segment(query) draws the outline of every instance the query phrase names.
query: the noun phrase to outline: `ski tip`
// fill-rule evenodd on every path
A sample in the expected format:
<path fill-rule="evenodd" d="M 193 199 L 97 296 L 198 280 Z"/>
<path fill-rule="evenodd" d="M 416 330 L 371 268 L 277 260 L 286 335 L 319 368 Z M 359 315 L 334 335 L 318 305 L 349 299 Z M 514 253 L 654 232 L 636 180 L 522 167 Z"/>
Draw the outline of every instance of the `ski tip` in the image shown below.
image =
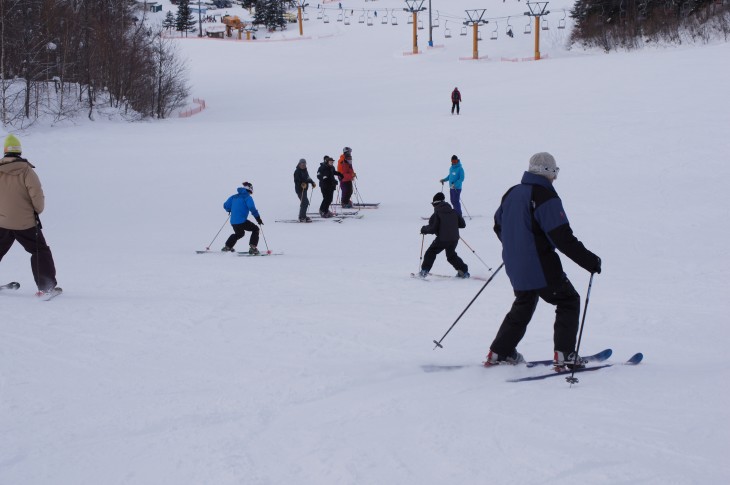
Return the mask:
<path fill-rule="evenodd" d="M 643 359 L 643 353 L 639 352 L 630 357 L 626 362 L 627 365 L 636 365 L 640 363 Z"/>

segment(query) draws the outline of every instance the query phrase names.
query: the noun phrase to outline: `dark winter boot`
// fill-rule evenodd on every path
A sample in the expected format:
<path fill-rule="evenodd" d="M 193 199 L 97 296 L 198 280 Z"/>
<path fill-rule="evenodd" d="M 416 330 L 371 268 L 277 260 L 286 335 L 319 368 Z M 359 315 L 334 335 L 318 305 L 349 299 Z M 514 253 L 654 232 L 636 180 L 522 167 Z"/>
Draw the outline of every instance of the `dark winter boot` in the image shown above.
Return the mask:
<path fill-rule="evenodd" d="M 516 365 L 525 362 L 524 356 L 515 350 L 511 355 L 502 356 L 498 354 L 490 349 L 490 350 L 485 361 L 483 365 L 487 367 L 497 365 Z"/>
<path fill-rule="evenodd" d="M 252 245 L 251 244 L 248 253 L 248 254 L 253 255 L 259 255 L 260 253 L 256 246 Z"/>
<path fill-rule="evenodd" d="M 234 250 L 233 248 L 228 246 L 224 246 L 221 250 L 223 252 L 233 252 Z"/>
<path fill-rule="evenodd" d="M 556 371 L 561 371 L 582 368 L 586 367 L 587 360 L 578 356 L 575 352 L 571 352 L 566 356 L 564 352 L 560 351 L 555 351 L 554 353 L 553 366 Z"/>

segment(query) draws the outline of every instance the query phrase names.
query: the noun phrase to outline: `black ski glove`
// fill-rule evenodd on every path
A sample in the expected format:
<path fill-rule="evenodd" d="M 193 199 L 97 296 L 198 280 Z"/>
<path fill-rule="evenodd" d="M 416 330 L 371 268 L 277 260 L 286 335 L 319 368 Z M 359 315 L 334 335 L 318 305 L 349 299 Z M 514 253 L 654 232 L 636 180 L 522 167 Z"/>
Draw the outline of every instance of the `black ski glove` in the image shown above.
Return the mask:
<path fill-rule="evenodd" d="M 259 225 L 264 225 L 264 224 L 262 220 L 260 217 L 256 217 L 256 220 Z"/>
<path fill-rule="evenodd" d="M 601 258 L 597 256 L 596 255 L 596 260 L 597 260 L 593 269 L 591 272 L 591 273 L 595 273 L 600 274 L 601 272 Z"/>
<path fill-rule="evenodd" d="M 420 228 L 420 232 L 422 235 L 426 235 L 427 233 L 427 226 L 422 226 L 421 230 Z"/>

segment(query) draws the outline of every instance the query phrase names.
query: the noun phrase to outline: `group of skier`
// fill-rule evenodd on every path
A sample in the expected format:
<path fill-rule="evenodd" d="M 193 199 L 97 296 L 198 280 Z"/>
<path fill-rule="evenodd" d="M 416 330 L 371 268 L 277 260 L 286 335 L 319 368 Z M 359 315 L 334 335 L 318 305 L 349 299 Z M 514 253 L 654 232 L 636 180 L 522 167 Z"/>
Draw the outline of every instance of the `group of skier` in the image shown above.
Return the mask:
<path fill-rule="evenodd" d="M 330 210 L 336 188 L 340 183 L 342 191 L 341 208 L 352 208 L 353 181 L 356 177 L 352 164 L 352 148 L 344 147 L 336 170 L 333 157 L 325 155 L 318 169 L 317 174 L 323 199 L 318 211 L 322 218 L 330 218 L 334 215 Z M 253 200 L 253 185 L 249 182 L 244 182 L 242 186 L 237 189 L 237 193 L 229 197 L 223 205 L 224 210 L 230 214 L 230 223 L 233 229 L 234 233 L 230 235 L 222 249 L 223 252 L 233 252 L 236 242 L 245 236 L 245 230 L 251 233 L 249 241 L 249 254 L 259 255 L 258 244 L 260 228 L 248 219 L 249 214 L 253 215 L 260 227 L 263 222 Z M 295 192 L 299 201 L 298 221 L 303 223 L 312 222 L 311 218 L 306 215 L 309 204 L 308 191 L 310 184 L 314 190 L 318 184 L 312 179 L 308 172 L 306 159 L 302 158 L 298 162 L 293 175 Z"/>
<path fill-rule="evenodd" d="M 532 156 L 520 182 L 505 193 L 494 216 L 494 230 L 502 245 L 502 260 L 515 294 L 515 299 L 490 346 L 484 365 L 517 364 L 525 361 L 517 349 L 540 299 L 556 306 L 553 343 L 554 351 L 553 363 L 556 370 L 584 367 L 585 361 L 575 352 L 580 310 L 580 297 L 563 270 L 556 248 L 591 274 L 601 273 L 601 259 L 589 250 L 574 236 L 560 198 L 554 187 L 559 171 L 553 156 L 545 151 Z M 21 156 L 22 148 L 19 139 L 11 134 L 5 138 L 0 169 L 0 261 L 16 240 L 31 256 L 31 267 L 40 296 L 54 296 L 62 291 L 57 285 L 55 265 L 51 251 L 44 238 L 39 217 L 46 205 L 41 184 L 32 164 Z M 460 278 L 469 278 L 468 267 L 455 251 L 460 239 L 459 230 L 467 227 L 461 212 L 461 192 L 465 174 L 459 158 L 454 154 L 448 176 L 438 180 L 449 184 L 451 205 L 447 203 L 443 192 L 436 193 L 431 201 L 434 213 L 420 231 L 423 235 L 432 234 L 436 236 L 425 255 L 419 276 L 427 277 L 437 255 L 443 251 Z M 232 252 L 237 241 L 250 231 L 249 254 L 259 254 L 258 243 L 260 228 L 264 223 L 253 201 L 253 184 L 246 182 L 222 204 L 230 216 L 230 223 L 233 229 L 222 250 Z M 317 173 L 323 198 L 319 213 L 323 217 L 332 217 L 329 208 L 338 183 L 342 184 L 342 207 L 351 207 L 352 183 L 356 175 L 352 166 L 352 149 L 345 147 L 335 170 L 333 158 L 325 155 Z M 308 185 L 317 186 L 306 170 L 306 160 L 301 158 L 294 173 L 295 190 L 300 202 L 299 222 L 311 220 L 306 215 Z M 251 213 L 259 226 L 247 219 Z"/>
<path fill-rule="evenodd" d="M 336 168 L 334 166 L 334 159 L 326 154 L 317 171 L 317 177 L 319 181 L 323 200 L 319 208 L 319 213 L 322 218 L 330 218 L 334 216 L 330 209 L 338 183 L 341 187 L 341 205 L 342 209 L 353 208 L 351 198 L 353 194 L 353 181 L 356 177 L 352 163 L 352 148 L 344 147 Z M 305 223 L 312 221 L 307 215 L 307 209 L 310 203 L 306 195 L 310 184 L 314 189 L 318 185 L 310 178 L 305 159 L 300 159 L 294 172 L 294 186 L 296 195 L 300 202 L 298 220 Z"/>
<path fill-rule="evenodd" d="M 540 298 L 556 307 L 553 342 L 553 367 L 557 371 L 585 367 L 586 361 L 576 353 L 576 343 L 580 311 L 580 297 L 563 270 L 556 248 L 591 274 L 601 273 L 601 259 L 589 250 L 574 236 L 561 201 L 554 187 L 559 171 L 553 156 L 545 151 L 532 156 L 520 183 L 506 191 L 494 216 L 494 230 L 502 245 L 502 260 L 516 297 L 490 346 L 484 365 L 518 364 L 526 361 L 516 348 L 524 335 Z M 452 207 L 446 201 L 442 191 L 433 196 L 434 213 L 427 224 L 421 228 L 421 234 L 436 234 L 435 239 L 427 250 L 421 266 L 420 277 L 427 277 L 437 254 L 445 250 L 448 262 L 457 270 L 457 277 L 466 278 L 470 276 L 466 265 L 455 251 L 460 238 L 458 230 L 466 227 L 460 208 L 460 196 L 464 173 L 458 158 L 454 154 L 449 176 L 440 182 L 449 182 Z"/>

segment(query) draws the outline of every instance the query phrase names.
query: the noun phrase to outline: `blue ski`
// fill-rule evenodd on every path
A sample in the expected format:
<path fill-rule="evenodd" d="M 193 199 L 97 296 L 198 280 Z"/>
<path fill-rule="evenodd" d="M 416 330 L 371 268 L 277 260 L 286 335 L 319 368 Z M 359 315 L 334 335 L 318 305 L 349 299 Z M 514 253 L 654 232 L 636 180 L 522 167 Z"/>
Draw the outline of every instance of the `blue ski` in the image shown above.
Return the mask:
<path fill-rule="evenodd" d="M 609 363 L 600 365 L 587 367 L 573 370 L 568 370 L 556 372 L 554 371 L 549 373 L 513 379 L 508 379 L 507 382 L 521 382 L 539 380 L 545 379 L 550 377 L 571 375 L 573 372 L 577 373 L 594 371 L 613 366 L 614 364 Z M 636 353 L 622 365 L 638 365 L 643 359 L 643 353 Z"/>
<path fill-rule="evenodd" d="M 426 372 L 431 372 L 448 371 L 460 369 L 468 367 L 476 367 L 478 364 L 468 364 L 464 365 L 422 365 L 421 368 Z M 612 349 L 606 349 L 590 356 L 583 357 L 590 362 L 601 362 L 607 360 L 612 354 Z M 537 361 L 530 361 L 526 363 L 526 367 L 547 366 L 552 365 L 553 361 L 551 360 L 541 360 Z M 413 277 L 421 278 L 412 274 Z M 482 363 L 479 367 L 484 367 Z"/>

